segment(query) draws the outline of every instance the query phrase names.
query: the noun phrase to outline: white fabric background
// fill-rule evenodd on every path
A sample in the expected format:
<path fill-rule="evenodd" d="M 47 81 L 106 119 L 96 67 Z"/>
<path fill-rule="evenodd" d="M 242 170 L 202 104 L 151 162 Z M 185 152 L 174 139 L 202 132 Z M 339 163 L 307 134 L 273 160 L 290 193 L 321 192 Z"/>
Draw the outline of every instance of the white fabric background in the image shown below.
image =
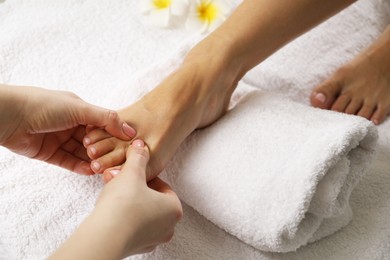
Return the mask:
<path fill-rule="evenodd" d="M 103 0 L 98 2 L 89 0 L 80 1 L 8 0 L 0 5 L 0 82 L 7 84 L 32 85 L 72 91 L 88 101 L 98 105 L 116 107 L 112 103 L 117 91 L 130 82 L 135 73 L 166 57 L 180 45 L 182 41 L 193 36 L 180 29 L 162 30 L 147 26 L 137 12 L 134 1 L 123 0 L 113 1 Z M 132 258 L 153 259 L 386 259 L 390 250 L 390 177 L 389 173 L 390 149 L 390 124 L 388 120 L 378 128 L 380 135 L 379 154 L 369 173 L 353 193 L 351 199 L 354 215 L 352 222 L 345 228 L 333 235 L 289 254 L 269 254 L 260 252 L 229 235 L 206 220 L 189 207 L 183 204 L 185 216 L 177 227 L 175 237 L 172 242 L 159 248 L 151 254 Z M 58 247 L 90 211 L 102 185 L 100 176 L 82 177 L 58 168 L 12 154 L 4 149 L 0 149 L 0 259 L 42 259 Z M 355 45 L 347 41 L 350 35 L 339 35 L 337 46 L 352 46 L 345 60 L 358 51 L 378 34 L 382 25 L 375 23 L 377 17 L 373 17 L 369 27 L 376 28 L 363 42 Z M 302 75 L 292 72 L 290 77 L 276 76 L 277 71 L 264 75 L 264 80 L 277 80 L 290 89 Z M 312 76 L 312 84 L 329 74 L 331 69 L 318 73 L 315 65 L 309 66 L 302 73 Z M 304 90 L 295 91 L 291 97 L 304 103 L 311 86 L 306 86 Z M 329 68 L 336 68 L 342 60 L 338 60 L 336 65 L 329 59 Z M 369 16 L 374 8 L 366 8 L 363 17 Z M 296 65 L 297 70 L 302 63 L 297 55 Z M 362 0 L 358 4 L 363 5 L 369 2 Z M 309 36 L 305 39 L 319 40 Z M 319 46 L 311 46 L 312 50 Z"/>

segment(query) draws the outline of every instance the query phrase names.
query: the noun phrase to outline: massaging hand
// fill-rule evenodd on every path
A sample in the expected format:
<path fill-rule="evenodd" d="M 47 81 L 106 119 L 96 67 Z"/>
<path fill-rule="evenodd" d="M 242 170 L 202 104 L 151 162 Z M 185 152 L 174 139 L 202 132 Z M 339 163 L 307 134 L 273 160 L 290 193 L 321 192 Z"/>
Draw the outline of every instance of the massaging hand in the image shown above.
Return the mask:
<path fill-rule="evenodd" d="M 131 223 L 128 227 L 131 231 L 133 239 L 128 241 L 128 249 L 127 254 L 148 252 L 154 249 L 158 244 L 167 242 L 172 238 L 175 224 L 178 222 L 182 215 L 182 210 L 180 202 L 176 195 L 167 184 L 158 178 L 151 181 L 146 185 L 146 167 L 149 160 L 149 150 L 141 140 L 135 140 L 126 152 L 126 162 L 119 171 L 119 168 L 110 171 L 116 176 L 105 187 L 97 203 L 97 207 L 101 207 L 110 212 L 117 212 L 117 219 L 114 221 L 119 221 Z M 112 222 L 112 214 L 109 214 Z"/>
<path fill-rule="evenodd" d="M 17 153 L 28 157 L 41 160 L 83 174 L 93 174 L 89 164 L 90 160 L 82 143 L 86 125 L 93 125 L 103 129 L 115 136 L 124 140 L 129 140 L 134 137 L 136 131 L 120 120 L 116 112 L 94 106 L 83 101 L 73 93 L 60 91 L 55 91 L 32 87 L 6 86 L 0 84 L 0 144 Z"/>
<path fill-rule="evenodd" d="M 147 184 L 145 171 L 149 158 L 149 150 L 141 140 L 135 140 L 128 149 L 126 154 L 127 160 L 123 166 L 114 170 L 115 177 L 105 186 L 98 200 L 95 208 L 89 216 L 69 239 L 50 259 L 121 259 L 129 255 L 148 252 L 154 249 L 157 245 L 168 241 L 172 238 L 175 226 L 182 216 L 182 209 L 179 199 L 166 183 L 157 178 Z"/>

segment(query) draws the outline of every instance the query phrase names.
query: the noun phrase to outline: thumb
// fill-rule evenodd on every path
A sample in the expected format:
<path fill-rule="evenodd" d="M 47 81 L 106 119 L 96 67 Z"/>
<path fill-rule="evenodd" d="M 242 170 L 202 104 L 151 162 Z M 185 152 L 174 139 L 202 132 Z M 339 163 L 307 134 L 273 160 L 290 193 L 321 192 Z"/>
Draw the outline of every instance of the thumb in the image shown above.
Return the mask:
<path fill-rule="evenodd" d="M 129 147 L 126 154 L 126 160 L 125 164 L 121 167 L 121 174 L 130 175 L 139 179 L 146 183 L 146 167 L 149 160 L 149 150 L 142 140 L 138 139 L 134 141 Z"/>
<path fill-rule="evenodd" d="M 136 136 L 136 131 L 125 122 L 121 120 L 117 112 L 115 111 L 103 108 L 86 103 L 83 108 L 84 109 L 80 109 L 78 115 L 78 123 L 84 125 L 90 125 L 105 129 L 107 132 L 113 136 L 123 140 L 130 140 Z"/>

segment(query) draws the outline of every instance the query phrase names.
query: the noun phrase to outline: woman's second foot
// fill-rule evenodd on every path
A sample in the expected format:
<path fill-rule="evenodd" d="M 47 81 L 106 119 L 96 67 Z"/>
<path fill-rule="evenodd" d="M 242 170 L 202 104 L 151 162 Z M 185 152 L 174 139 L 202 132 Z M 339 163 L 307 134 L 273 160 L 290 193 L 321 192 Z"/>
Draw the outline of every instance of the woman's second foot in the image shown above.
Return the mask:
<path fill-rule="evenodd" d="M 313 90 L 311 97 L 311 104 L 316 107 L 362 116 L 370 120 L 376 124 L 382 123 L 390 112 L 390 26 L 375 43 L 365 50 L 353 60 L 334 73 L 331 77 L 322 83 Z"/>

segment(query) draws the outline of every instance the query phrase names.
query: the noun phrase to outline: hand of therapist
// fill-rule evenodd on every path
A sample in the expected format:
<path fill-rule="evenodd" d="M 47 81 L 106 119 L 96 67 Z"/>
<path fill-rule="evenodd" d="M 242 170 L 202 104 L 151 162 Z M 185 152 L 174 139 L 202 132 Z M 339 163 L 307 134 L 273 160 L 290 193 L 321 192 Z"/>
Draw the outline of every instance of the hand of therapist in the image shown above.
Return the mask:
<path fill-rule="evenodd" d="M 28 157 L 41 160 L 83 174 L 93 174 L 89 164 L 89 160 L 82 142 L 85 132 L 86 125 L 92 125 L 104 129 L 113 135 L 124 140 L 131 140 L 135 135 L 135 130 L 120 120 L 116 112 L 98 107 L 87 103 L 74 94 L 69 92 L 49 90 L 35 87 L 10 86 L 0 85 L 0 144 L 17 153 Z"/>
<path fill-rule="evenodd" d="M 133 254 L 148 252 L 154 249 L 157 245 L 168 241 L 172 238 L 175 226 L 182 216 L 182 209 L 179 199 L 166 183 L 157 178 L 146 184 L 145 170 L 149 159 L 149 153 L 148 149 L 141 140 L 135 140 L 127 152 L 127 160 L 120 170 L 114 170 L 118 173 L 104 188 L 97 202 L 96 207 L 91 214 L 81 225 L 66 243 L 53 255 L 51 259 L 120 259 Z"/>

